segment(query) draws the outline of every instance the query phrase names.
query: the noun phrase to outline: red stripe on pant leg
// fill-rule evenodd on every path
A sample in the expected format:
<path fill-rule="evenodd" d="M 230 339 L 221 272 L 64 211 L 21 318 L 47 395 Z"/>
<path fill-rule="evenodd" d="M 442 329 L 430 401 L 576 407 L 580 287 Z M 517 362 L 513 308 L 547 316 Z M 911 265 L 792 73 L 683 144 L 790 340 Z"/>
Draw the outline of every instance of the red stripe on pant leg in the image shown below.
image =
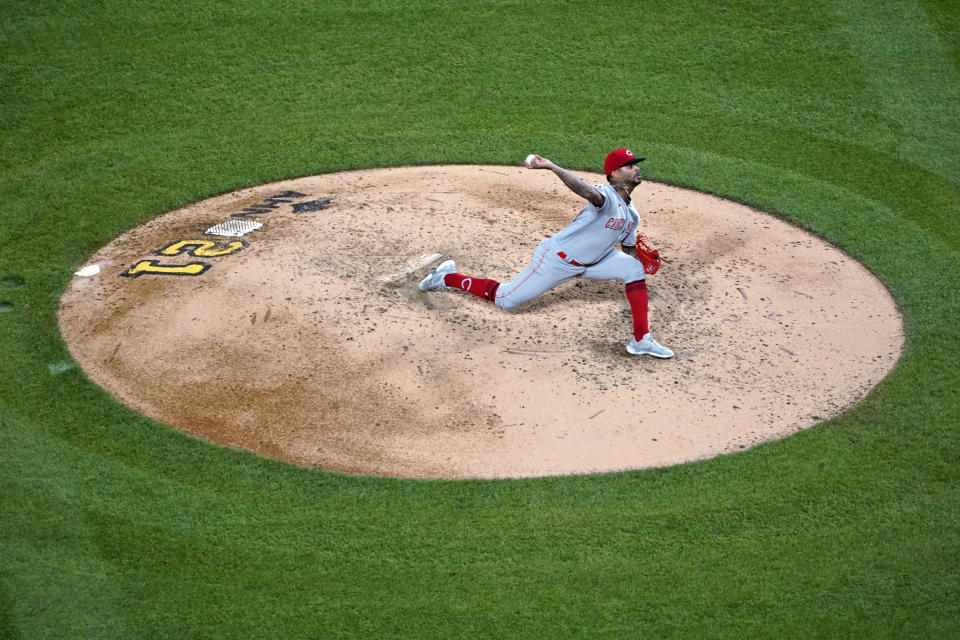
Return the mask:
<path fill-rule="evenodd" d="M 468 292 L 478 297 L 492 301 L 494 300 L 496 292 L 499 286 L 499 282 L 491 279 L 475 278 L 457 273 L 451 273 L 444 276 L 444 284 L 449 287 L 458 288 Z"/>
<path fill-rule="evenodd" d="M 633 319 L 633 326 L 634 336 L 636 340 L 641 340 L 644 335 L 649 332 L 648 319 L 648 294 L 645 280 L 633 282 L 626 285 L 626 296 L 630 306 Z"/>
<path fill-rule="evenodd" d="M 538 271 L 542 265 L 547 255 L 554 250 L 550 248 L 545 248 L 539 255 L 535 254 L 536 265 L 533 264 L 533 259 L 527 268 L 529 272 L 521 278 L 520 277 L 525 272 L 521 272 L 512 282 L 514 287 L 501 295 L 501 299 L 512 295 Z M 498 289 L 496 294 L 500 294 Z"/>

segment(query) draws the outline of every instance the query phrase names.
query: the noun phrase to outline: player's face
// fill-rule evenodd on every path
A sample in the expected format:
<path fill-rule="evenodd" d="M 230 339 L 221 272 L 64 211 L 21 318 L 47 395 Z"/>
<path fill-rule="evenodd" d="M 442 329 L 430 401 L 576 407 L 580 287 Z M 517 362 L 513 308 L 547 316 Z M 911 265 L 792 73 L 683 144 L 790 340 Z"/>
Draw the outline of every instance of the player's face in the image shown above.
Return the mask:
<path fill-rule="evenodd" d="M 639 185 L 642 181 L 642 175 L 638 164 L 634 163 L 617 169 L 611 176 L 616 183 L 634 186 Z"/>

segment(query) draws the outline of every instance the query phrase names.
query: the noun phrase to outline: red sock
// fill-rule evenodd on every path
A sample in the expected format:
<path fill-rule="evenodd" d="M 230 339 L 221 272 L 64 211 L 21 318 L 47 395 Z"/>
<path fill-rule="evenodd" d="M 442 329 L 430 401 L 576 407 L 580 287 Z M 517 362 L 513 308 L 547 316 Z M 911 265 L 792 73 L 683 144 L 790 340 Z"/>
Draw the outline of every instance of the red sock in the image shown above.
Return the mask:
<path fill-rule="evenodd" d="M 451 273 L 444 276 L 444 284 L 449 287 L 458 288 L 477 296 L 493 302 L 500 283 L 491 279 L 474 278 L 457 273 Z"/>
<path fill-rule="evenodd" d="M 634 336 L 637 341 L 641 340 L 644 335 L 649 332 L 648 321 L 648 294 L 645 280 L 642 280 L 626 284 L 626 296 L 630 306 L 633 318 L 633 326 Z"/>

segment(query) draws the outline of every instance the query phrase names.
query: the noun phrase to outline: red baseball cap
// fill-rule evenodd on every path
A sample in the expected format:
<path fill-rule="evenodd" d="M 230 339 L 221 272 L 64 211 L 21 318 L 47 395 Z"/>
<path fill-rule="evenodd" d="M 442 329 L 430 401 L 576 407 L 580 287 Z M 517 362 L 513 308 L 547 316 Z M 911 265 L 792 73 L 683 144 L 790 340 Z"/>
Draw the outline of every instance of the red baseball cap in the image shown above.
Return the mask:
<path fill-rule="evenodd" d="M 644 161 L 646 159 L 642 157 L 639 158 L 634 156 L 633 152 L 625 148 L 621 148 L 613 151 L 607 155 L 604 165 L 604 171 L 606 175 L 610 175 L 614 171 L 624 166 Z"/>

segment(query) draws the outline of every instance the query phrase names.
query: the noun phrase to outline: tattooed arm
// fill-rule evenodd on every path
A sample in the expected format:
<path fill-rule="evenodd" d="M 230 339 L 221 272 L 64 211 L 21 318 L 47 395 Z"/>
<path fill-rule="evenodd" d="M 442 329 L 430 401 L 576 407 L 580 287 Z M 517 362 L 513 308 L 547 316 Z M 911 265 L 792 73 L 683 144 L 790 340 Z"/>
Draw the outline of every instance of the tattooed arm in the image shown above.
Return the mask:
<path fill-rule="evenodd" d="M 534 169 L 551 169 L 569 189 L 581 197 L 598 207 L 602 206 L 605 200 L 604 196 L 594 187 L 588 184 L 567 170 L 549 160 L 536 154 L 528 166 Z"/>

